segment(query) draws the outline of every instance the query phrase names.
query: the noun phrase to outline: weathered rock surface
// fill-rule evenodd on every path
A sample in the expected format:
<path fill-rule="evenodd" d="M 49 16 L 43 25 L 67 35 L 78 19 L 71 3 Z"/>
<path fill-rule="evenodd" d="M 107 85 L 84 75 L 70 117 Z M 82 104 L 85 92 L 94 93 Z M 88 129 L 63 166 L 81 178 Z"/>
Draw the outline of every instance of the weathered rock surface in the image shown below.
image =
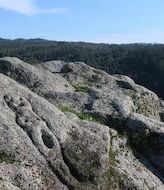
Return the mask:
<path fill-rule="evenodd" d="M 97 187 L 99 189 L 103 188 L 103 176 L 108 165 L 108 157 L 110 145 L 109 143 L 110 137 L 108 128 L 94 123 L 90 125 L 81 121 L 77 122 L 69 120 L 62 112 L 42 98 L 34 94 L 27 89 L 21 86 L 14 81 L 1 74 L 0 77 L 0 110 L 0 121 L 1 125 L 0 132 L 0 140 L 1 144 L 0 149 L 0 174 L 3 182 L 4 181 L 10 182 L 19 188 L 26 189 L 87 189 L 85 188 L 93 189 Z"/>
<path fill-rule="evenodd" d="M 81 62 L 69 63 L 61 61 L 53 61 L 39 64 L 35 66 L 30 65 L 16 58 L 7 57 L 0 59 L 0 173 L 0 189 L 15 190 L 19 189 L 34 190 L 73 190 L 111 190 L 128 189 L 147 190 L 151 189 L 160 190 L 164 190 L 164 104 L 163 100 L 159 99 L 156 94 L 141 86 L 135 84 L 133 80 L 125 76 L 115 75 L 112 76 L 103 71 L 92 68 Z"/>
<path fill-rule="evenodd" d="M 8 58 L 1 59 L 0 70 L 8 76 L 13 79 L 19 81 L 19 83 L 24 84 L 33 91 L 35 91 L 37 93 L 43 95 L 41 94 L 50 93 L 61 92 L 65 93 L 73 91 L 73 89 L 71 85 L 63 78 L 58 75 L 59 74 L 54 75 L 50 72 L 42 69 L 39 69 L 20 60 L 16 58 L 10 58 L 6 57 Z"/>

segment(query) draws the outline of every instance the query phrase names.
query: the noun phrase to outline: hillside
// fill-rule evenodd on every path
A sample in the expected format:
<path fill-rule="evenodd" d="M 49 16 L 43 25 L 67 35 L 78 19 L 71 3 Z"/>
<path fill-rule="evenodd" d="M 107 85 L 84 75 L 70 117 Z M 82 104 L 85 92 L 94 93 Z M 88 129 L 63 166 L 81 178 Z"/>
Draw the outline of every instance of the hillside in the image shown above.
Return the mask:
<path fill-rule="evenodd" d="M 28 64 L 17 58 L 9 57 L 0 58 L 0 173 L 0 189 L 7 190 L 104 190 L 148 190 L 152 189 L 157 190 L 164 190 L 164 102 L 153 92 L 137 84 L 129 77 L 122 75 L 110 75 L 104 71 L 89 66 L 82 62 L 51 61 L 35 65 Z"/>
<path fill-rule="evenodd" d="M 71 42 L 61 42 L 49 41 L 41 39 L 36 39 L 26 40 L 22 39 L 12 40 L 8 40 L 0 39 L 0 57 L 9 56 L 15 56 L 19 58 L 32 64 L 53 60 L 61 60 L 69 62 L 72 61 L 81 61 L 93 67 L 104 70 L 110 74 L 122 74 L 126 75 L 130 77 L 137 83 L 144 86 L 157 93 L 160 97 L 164 99 L 164 91 L 163 87 L 164 83 L 164 45 L 160 44 L 135 44 L 119 45 L 97 44 L 79 42 L 75 43 Z"/>

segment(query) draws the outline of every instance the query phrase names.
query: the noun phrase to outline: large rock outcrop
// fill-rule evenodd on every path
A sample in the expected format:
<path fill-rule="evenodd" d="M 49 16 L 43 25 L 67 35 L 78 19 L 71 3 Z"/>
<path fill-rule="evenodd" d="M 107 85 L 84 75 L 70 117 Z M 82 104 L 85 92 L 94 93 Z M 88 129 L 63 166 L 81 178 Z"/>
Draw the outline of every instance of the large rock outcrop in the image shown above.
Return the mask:
<path fill-rule="evenodd" d="M 158 98 L 156 94 L 141 86 L 135 84 L 133 80 L 125 76 L 115 75 L 112 76 L 103 71 L 92 68 L 81 62 L 69 63 L 58 61 L 53 61 L 36 65 L 37 66 L 30 65 L 16 58 L 7 57 L 0 59 L 0 173 L 0 189 L 15 190 L 19 189 L 34 190 L 73 190 L 110 190 L 128 189 L 147 190 L 151 189 L 160 190 L 164 189 L 164 102 Z"/>

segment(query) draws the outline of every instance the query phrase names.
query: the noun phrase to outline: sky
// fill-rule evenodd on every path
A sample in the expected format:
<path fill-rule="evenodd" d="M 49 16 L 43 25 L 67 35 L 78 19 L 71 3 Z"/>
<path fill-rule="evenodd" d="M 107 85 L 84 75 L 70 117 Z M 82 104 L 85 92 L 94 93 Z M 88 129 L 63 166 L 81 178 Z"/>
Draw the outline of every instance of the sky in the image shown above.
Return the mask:
<path fill-rule="evenodd" d="M 24 38 L 28 39 L 31 38 L 41 38 L 60 41 L 82 41 L 100 43 L 114 43 L 118 44 L 123 43 L 164 43 L 164 0 L 0 0 L 0 37 L 9 39 Z"/>

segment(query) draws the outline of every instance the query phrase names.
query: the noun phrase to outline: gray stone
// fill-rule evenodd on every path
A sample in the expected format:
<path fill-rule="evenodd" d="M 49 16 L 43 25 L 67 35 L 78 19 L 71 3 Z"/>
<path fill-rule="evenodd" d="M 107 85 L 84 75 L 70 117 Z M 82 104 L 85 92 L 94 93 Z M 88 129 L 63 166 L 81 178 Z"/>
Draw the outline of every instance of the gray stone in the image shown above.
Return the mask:
<path fill-rule="evenodd" d="M 81 121 L 76 122 L 69 119 L 59 110 L 54 106 L 46 101 L 46 100 L 31 92 L 27 88 L 23 87 L 7 77 L 1 74 L 0 75 L 0 127 L 0 175 L 3 181 L 7 181 L 21 189 L 63 189 L 101 189 L 105 186 L 102 179 L 108 165 L 109 139 L 110 141 L 109 128 L 95 124 L 90 125 Z"/>
<path fill-rule="evenodd" d="M 0 59 L 0 81 L 0 189 L 52 190 L 94 190 L 134 190 L 147 190 L 151 189 L 158 190 L 164 190 L 164 172 L 164 122 L 164 102 L 156 94 L 145 88 L 136 84 L 133 80 L 126 76 L 122 75 L 110 75 L 103 71 L 91 67 L 82 62 L 68 63 L 61 61 L 52 61 L 35 65 L 30 65 L 16 58 L 5 57 Z"/>

